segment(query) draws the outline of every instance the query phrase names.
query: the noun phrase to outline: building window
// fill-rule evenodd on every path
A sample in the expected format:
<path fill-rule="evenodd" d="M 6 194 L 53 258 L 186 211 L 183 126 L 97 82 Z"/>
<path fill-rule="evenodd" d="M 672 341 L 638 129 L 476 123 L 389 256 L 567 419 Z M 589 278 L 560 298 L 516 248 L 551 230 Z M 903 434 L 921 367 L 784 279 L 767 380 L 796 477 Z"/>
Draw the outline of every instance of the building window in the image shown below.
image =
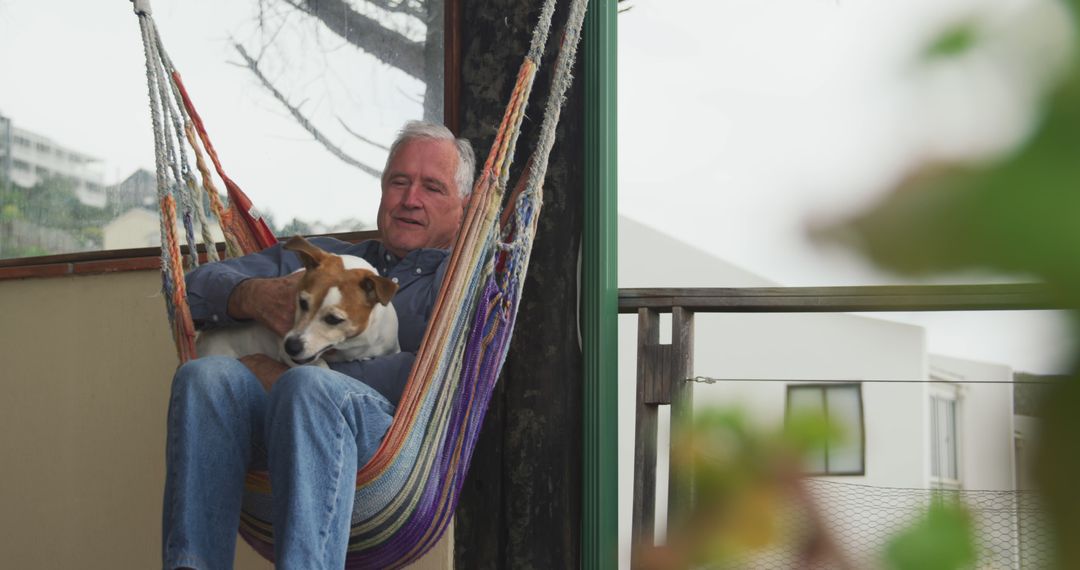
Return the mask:
<path fill-rule="evenodd" d="M 864 433 L 861 390 L 861 384 L 833 384 L 829 385 L 788 385 L 787 390 L 787 414 L 819 414 L 840 429 L 841 437 L 836 441 L 830 441 L 818 452 L 809 454 L 806 459 L 806 469 L 812 475 L 863 475 L 865 471 Z"/>
<path fill-rule="evenodd" d="M 958 465 L 957 434 L 957 400 L 953 397 L 941 395 L 930 395 L 930 421 L 931 483 L 940 488 L 960 488 Z"/>

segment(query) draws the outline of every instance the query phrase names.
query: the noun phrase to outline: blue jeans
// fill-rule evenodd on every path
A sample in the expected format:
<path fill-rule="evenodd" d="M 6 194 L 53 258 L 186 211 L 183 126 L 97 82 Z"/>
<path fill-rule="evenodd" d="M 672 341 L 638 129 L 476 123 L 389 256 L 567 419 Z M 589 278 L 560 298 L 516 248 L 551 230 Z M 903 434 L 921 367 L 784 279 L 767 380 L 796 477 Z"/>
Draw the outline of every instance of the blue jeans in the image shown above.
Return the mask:
<path fill-rule="evenodd" d="M 355 491 L 355 472 L 375 453 L 392 420 L 394 408 L 382 395 L 358 380 L 327 369 L 308 366 L 293 368 L 282 375 L 268 395 L 254 375 L 235 358 L 207 357 L 185 363 L 174 376 L 169 410 L 163 521 L 163 563 L 165 568 L 188 567 L 206 570 L 232 567 L 245 477 L 248 468 L 268 469 L 272 478 L 276 568 L 343 568 Z"/>

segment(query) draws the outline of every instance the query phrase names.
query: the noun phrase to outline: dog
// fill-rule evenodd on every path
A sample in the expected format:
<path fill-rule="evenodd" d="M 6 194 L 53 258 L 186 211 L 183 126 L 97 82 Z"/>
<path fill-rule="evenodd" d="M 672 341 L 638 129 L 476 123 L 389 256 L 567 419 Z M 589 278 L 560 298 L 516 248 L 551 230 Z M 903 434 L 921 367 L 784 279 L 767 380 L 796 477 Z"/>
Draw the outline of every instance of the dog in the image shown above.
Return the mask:
<path fill-rule="evenodd" d="M 397 283 L 379 275 L 376 269 L 364 259 L 355 256 L 330 254 L 299 236 L 294 236 L 282 246 L 298 254 L 305 267 L 296 295 L 296 309 L 293 326 L 282 339 L 262 324 L 254 323 L 204 331 L 196 338 L 196 349 L 199 356 L 220 355 L 238 357 L 259 353 L 274 357 L 290 367 L 311 364 L 326 367 L 326 361 L 335 362 L 367 359 L 399 352 L 397 315 L 390 300 L 398 288 Z"/>

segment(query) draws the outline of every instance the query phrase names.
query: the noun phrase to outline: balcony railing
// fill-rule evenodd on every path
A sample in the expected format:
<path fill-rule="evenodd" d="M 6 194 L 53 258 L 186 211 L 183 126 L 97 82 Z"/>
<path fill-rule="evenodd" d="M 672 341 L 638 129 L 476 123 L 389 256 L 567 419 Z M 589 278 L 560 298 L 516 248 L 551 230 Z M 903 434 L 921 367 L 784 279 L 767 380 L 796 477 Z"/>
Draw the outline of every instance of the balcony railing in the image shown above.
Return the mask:
<path fill-rule="evenodd" d="M 671 424 L 686 418 L 692 411 L 694 378 L 694 321 L 696 313 L 817 313 L 1052 310 L 1065 308 L 1047 286 L 1039 284 L 994 284 L 985 285 L 881 286 L 766 288 L 660 288 L 619 290 L 619 313 L 638 315 L 633 504 L 633 540 L 639 544 L 653 544 L 654 538 L 657 462 L 658 409 L 662 405 L 671 405 Z M 668 486 L 668 517 L 678 517 L 690 507 L 693 489 Z M 671 343 L 660 343 L 660 313 L 671 313 Z"/>

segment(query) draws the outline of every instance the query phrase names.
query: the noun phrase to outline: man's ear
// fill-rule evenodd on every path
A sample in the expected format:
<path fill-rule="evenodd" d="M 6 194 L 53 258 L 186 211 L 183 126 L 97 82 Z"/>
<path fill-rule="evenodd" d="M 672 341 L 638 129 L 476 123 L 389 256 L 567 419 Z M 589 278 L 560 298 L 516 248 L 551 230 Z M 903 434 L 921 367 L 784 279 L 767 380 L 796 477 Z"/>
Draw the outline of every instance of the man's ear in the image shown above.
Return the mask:
<path fill-rule="evenodd" d="M 365 292 L 369 300 L 372 304 L 377 303 L 384 305 L 388 304 L 398 288 L 398 284 L 387 278 L 371 274 L 367 274 L 361 279 L 360 286 Z"/>
<path fill-rule="evenodd" d="M 289 239 L 283 246 L 284 249 L 297 252 L 305 267 L 310 270 L 318 266 L 329 254 L 311 243 L 301 236 L 297 235 Z"/>

